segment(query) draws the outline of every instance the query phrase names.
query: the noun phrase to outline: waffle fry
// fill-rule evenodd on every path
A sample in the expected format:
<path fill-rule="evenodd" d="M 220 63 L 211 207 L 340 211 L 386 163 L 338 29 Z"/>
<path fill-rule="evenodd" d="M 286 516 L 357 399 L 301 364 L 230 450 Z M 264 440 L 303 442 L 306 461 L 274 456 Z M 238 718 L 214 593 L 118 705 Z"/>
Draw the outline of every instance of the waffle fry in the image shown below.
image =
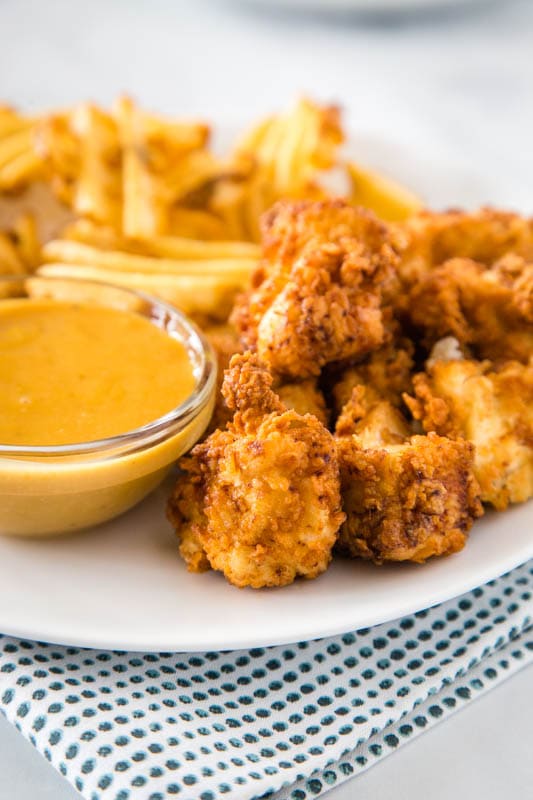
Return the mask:
<path fill-rule="evenodd" d="M 224 219 L 228 228 L 236 237 L 258 241 L 260 236 L 259 221 L 261 214 L 280 198 L 300 198 L 317 199 L 326 196 L 326 191 L 321 187 L 319 179 L 320 171 L 329 170 L 336 163 L 338 147 L 342 144 L 344 138 L 340 124 L 340 112 L 336 106 L 321 107 L 306 99 L 301 99 L 290 112 L 264 120 L 248 132 L 236 146 L 233 157 L 246 177 L 238 186 L 221 186 L 215 191 L 211 206 L 215 212 Z"/>

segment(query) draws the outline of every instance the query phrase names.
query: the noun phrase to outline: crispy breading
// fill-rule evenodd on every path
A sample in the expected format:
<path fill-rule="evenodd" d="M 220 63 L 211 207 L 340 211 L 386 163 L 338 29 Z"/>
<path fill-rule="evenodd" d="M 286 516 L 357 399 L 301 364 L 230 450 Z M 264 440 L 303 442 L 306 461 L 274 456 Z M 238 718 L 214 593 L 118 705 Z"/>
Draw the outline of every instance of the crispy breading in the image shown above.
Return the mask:
<path fill-rule="evenodd" d="M 227 406 L 221 391 L 225 372 L 228 368 L 231 358 L 234 354 L 243 352 L 243 346 L 233 326 L 229 324 L 211 325 L 203 330 L 212 345 L 217 356 L 218 368 L 216 397 L 214 410 L 207 434 L 218 428 L 225 428 L 226 424 L 232 420 L 233 413 Z M 299 382 L 276 382 L 274 388 L 287 409 L 293 409 L 302 415 L 309 413 L 313 414 L 327 427 L 329 414 L 324 397 L 313 378 Z"/>
<path fill-rule="evenodd" d="M 204 328 L 204 332 L 214 349 L 217 359 L 217 378 L 215 404 L 211 420 L 205 435 L 209 434 L 217 428 L 223 429 L 231 419 L 233 415 L 226 405 L 221 391 L 225 371 L 228 367 L 232 356 L 243 351 L 242 345 L 234 327 L 227 323 L 218 325 L 210 325 Z"/>
<path fill-rule="evenodd" d="M 470 346 L 476 356 L 493 360 L 514 359 L 527 363 L 533 352 L 533 262 L 529 263 L 519 256 L 508 255 L 489 268 L 478 262 L 463 258 L 456 258 L 445 262 L 422 277 L 411 293 L 408 314 L 411 321 L 424 337 L 424 343 L 428 349 L 440 338 L 450 335 L 455 337 L 461 344 Z"/>
<path fill-rule="evenodd" d="M 444 213 L 425 211 L 408 219 L 394 227 L 395 234 L 404 241 L 399 267 L 399 272 L 405 284 L 412 285 L 427 271 L 452 258 L 466 258 L 490 266 L 511 252 L 528 260 L 533 260 L 533 219 L 524 218 L 517 214 L 489 208 L 483 208 L 472 213 L 455 210 Z"/>
<path fill-rule="evenodd" d="M 335 435 L 339 437 L 356 435 L 359 439 L 362 446 L 371 448 L 376 446 L 401 443 L 410 436 L 411 430 L 407 421 L 402 413 L 387 400 L 382 397 L 373 387 L 358 384 L 352 388 L 351 396 L 341 410 L 335 425 Z"/>
<path fill-rule="evenodd" d="M 406 401 L 416 419 L 420 420 L 425 430 L 452 437 L 462 437 L 475 445 L 474 471 L 481 487 L 481 499 L 502 511 L 510 503 L 523 502 L 533 495 L 533 361 L 526 365 L 511 361 L 495 366 L 489 362 L 455 358 L 451 360 L 432 358 L 426 367 L 427 371 L 414 377 L 415 398 L 406 397 Z"/>
<path fill-rule="evenodd" d="M 318 375 L 325 364 L 361 357 L 379 346 L 386 337 L 382 311 L 382 296 L 393 278 L 396 256 L 386 227 L 369 212 L 351 207 L 341 199 L 319 202 L 280 202 L 263 219 L 263 259 L 252 280 L 252 289 L 236 306 L 233 319 L 247 346 L 256 348 L 261 360 L 275 373 L 291 379 L 299 379 Z"/>
<path fill-rule="evenodd" d="M 378 564 L 388 561 L 406 561 L 423 562 L 432 556 L 447 555 L 462 549 L 474 519 L 482 513 L 478 486 L 473 474 L 473 445 L 463 440 L 452 440 L 432 434 L 426 436 L 412 435 L 408 423 L 398 409 L 371 389 L 359 385 L 354 390 L 337 423 L 336 434 L 344 509 L 346 516 L 339 538 L 339 548 L 352 556 L 371 560 Z"/>
<path fill-rule="evenodd" d="M 181 463 L 183 470 L 169 504 L 169 515 L 180 539 L 180 552 L 193 572 L 204 565 L 201 549 L 213 569 L 221 571 L 232 584 L 256 588 L 287 585 L 298 576 L 314 578 L 327 568 L 338 529 L 344 517 L 340 507 L 339 474 L 333 438 L 316 417 L 287 410 L 272 389 L 272 377 L 251 353 L 233 356 L 224 380 L 223 392 L 227 406 L 236 413 L 225 431 L 218 430 L 192 451 L 192 455 Z"/>
<path fill-rule="evenodd" d="M 300 382 L 286 382 L 276 386 L 276 391 L 286 408 L 295 410 L 299 415 L 313 414 L 318 418 L 323 425 L 327 426 L 329 421 L 329 415 L 324 396 L 318 387 L 316 380 L 312 379 L 308 379 Z"/>
<path fill-rule="evenodd" d="M 357 364 L 346 367 L 337 378 L 332 390 L 334 409 L 338 415 L 351 397 L 353 388 L 361 384 L 374 389 L 382 398 L 387 400 L 396 406 L 402 406 L 402 393 L 411 391 L 411 376 L 414 364 L 413 357 L 414 348 L 411 342 L 406 338 L 402 338 L 396 343 L 388 343 L 372 353 L 363 361 Z"/>
<path fill-rule="evenodd" d="M 206 530 L 207 522 L 204 510 L 204 504 L 202 474 L 199 464 L 194 456 L 182 458 L 179 466 L 184 471 L 177 484 L 167 506 L 167 517 L 178 533 L 180 553 L 190 572 L 200 573 L 210 570 L 211 566 L 201 542 L 200 531 Z"/>

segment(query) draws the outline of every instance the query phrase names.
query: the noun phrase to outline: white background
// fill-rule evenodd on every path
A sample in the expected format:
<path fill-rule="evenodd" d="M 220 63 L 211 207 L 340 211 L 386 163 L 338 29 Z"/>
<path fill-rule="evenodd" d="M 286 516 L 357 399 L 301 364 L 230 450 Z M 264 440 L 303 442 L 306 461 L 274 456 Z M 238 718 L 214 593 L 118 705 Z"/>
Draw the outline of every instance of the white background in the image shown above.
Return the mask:
<path fill-rule="evenodd" d="M 351 127 L 360 135 L 414 147 L 425 163 L 453 160 L 487 187 L 481 200 L 533 212 L 533 4 L 525 0 L 478 3 L 422 16 L 400 14 L 393 18 L 306 15 L 301 8 L 295 15 L 269 8 L 252 9 L 244 2 L 217 2 L 213 0 L 91 0 L 0 0 L 0 98 L 35 110 L 85 99 L 111 102 L 118 92 L 127 90 L 149 108 L 179 114 L 193 114 L 220 120 L 248 121 L 289 104 L 300 92 L 344 104 Z M 529 669 L 329 796 L 334 800 L 382 798 L 447 800 L 451 798 L 528 798 L 533 784 L 532 746 L 533 672 Z M 6 723 L 0 720 L 0 800 L 68 800 L 78 796 Z M 394 172 L 403 174 L 399 163 Z"/>

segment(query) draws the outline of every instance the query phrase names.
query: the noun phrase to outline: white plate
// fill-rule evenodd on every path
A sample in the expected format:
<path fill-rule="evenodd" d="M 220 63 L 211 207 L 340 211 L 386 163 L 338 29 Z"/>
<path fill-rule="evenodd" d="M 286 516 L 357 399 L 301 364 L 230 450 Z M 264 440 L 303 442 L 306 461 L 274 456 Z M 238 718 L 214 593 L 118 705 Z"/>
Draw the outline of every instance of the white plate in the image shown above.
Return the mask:
<path fill-rule="evenodd" d="M 409 564 L 380 567 L 336 558 L 328 571 L 318 579 L 275 590 L 239 590 L 227 584 L 219 574 L 189 575 L 178 555 L 176 541 L 163 513 L 169 488 L 162 488 L 138 507 L 116 521 L 70 537 L 44 540 L 0 539 L 0 631 L 27 638 L 72 645 L 148 651 L 211 650 L 272 645 L 325 636 L 383 622 L 451 598 L 501 574 L 533 556 L 533 503 L 516 507 L 502 514 L 490 513 L 476 523 L 465 551 L 448 558 L 432 561 L 422 567 Z M 393 176 L 407 181 L 435 206 L 480 204 L 494 197 L 494 187 L 441 158 L 423 161 L 419 155 L 360 135 L 354 144 L 362 162 L 387 170 Z"/>
<path fill-rule="evenodd" d="M 164 651 L 230 649 L 286 643 L 344 632 L 386 621 L 446 600 L 497 576 L 533 556 L 532 504 L 516 507 L 502 514 L 491 513 L 476 523 L 467 547 L 459 554 L 421 566 L 406 564 L 378 568 L 364 562 L 336 559 L 324 575 L 313 581 L 300 581 L 282 589 L 254 591 L 232 588 L 218 573 L 188 574 L 178 555 L 176 542 L 162 511 L 168 491 L 161 489 L 136 509 L 112 523 L 68 538 L 36 541 L 0 538 L 0 630 L 22 637 L 73 645 L 118 649 Z"/>

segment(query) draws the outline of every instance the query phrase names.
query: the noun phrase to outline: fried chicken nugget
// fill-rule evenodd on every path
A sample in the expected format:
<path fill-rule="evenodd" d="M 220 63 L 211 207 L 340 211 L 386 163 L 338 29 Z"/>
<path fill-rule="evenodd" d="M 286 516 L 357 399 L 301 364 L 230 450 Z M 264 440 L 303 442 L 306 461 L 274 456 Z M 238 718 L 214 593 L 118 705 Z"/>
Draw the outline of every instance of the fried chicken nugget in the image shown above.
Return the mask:
<path fill-rule="evenodd" d="M 318 387 L 316 380 L 312 379 L 308 379 L 300 382 L 285 382 L 275 387 L 275 390 L 286 408 L 295 410 L 299 415 L 311 414 L 315 415 L 320 422 L 327 427 L 329 420 L 329 413 L 324 396 Z"/>
<path fill-rule="evenodd" d="M 453 440 L 432 434 L 425 436 L 411 435 L 410 427 L 400 411 L 370 388 L 359 385 L 354 390 L 337 423 L 336 440 L 340 467 L 343 504 L 347 516 L 339 537 L 339 548 L 353 557 L 368 559 L 378 564 L 388 561 L 412 561 L 421 563 L 433 556 L 448 555 L 462 549 L 475 518 L 482 513 L 478 486 L 473 474 L 473 445 L 463 440 Z"/>
<path fill-rule="evenodd" d="M 411 286 L 430 270 L 448 260 L 457 257 L 469 259 L 490 266 L 508 254 L 512 253 L 533 261 L 533 219 L 524 218 L 517 214 L 488 208 L 483 208 L 472 213 L 454 210 L 444 213 L 425 211 L 395 226 L 393 230 L 403 241 L 402 253 L 398 269 L 404 284 Z"/>
<path fill-rule="evenodd" d="M 224 429 L 227 423 L 231 421 L 233 414 L 226 406 L 221 390 L 225 371 L 229 366 L 232 356 L 243 351 L 242 344 L 234 328 L 229 323 L 205 326 L 204 333 L 213 347 L 217 358 L 217 379 L 215 405 L 210 423 L 204 436 L 208 435 L 218 428 Z"/>
<path fill-rule="evenodd" d="M 450 358 L 446 357 L 441 343 L 426 366 L 426 372 L 416 375 L 413 380 L 415 396 L 405 398 L 415 418 L 421 420 L 424 430 L 447 436 L 462 437 L 475 445 L 474 471 L 481 488 L 481 499 L 502 511 L 511 503 L 523 502 L 533 495 L 533 361 L 526 365 L 511 361 L 495 366 L 488 361 L 476 361 L 457 357 L 458 343 L 452 339 L 449 343 L 453 350 Z"/>
<path fill-rule="evenodd" d="M 280 202 L 262 218 L 263 260 L 253 278 L 251 292 L 237 304 L 233 319 L 247 346 L 256 349 L 261 360 L 275 373 L 290 379 L 300 379 L 318 375 L 322 367 L 328 363 L 360 357 L 380 346 L 386 336 L 382 315 L 382 295 L 392 281 L 397 257 L 385 225 L 369 212 L 351 207 L 343 199 L 318 202 Z"/>
<path fill-rule="evenodd" d="M 413 356 L 414 352 L 414 347 L 408 339 L 402 338 L 396 343 L 388 343 L 372 353 L 362 362 L 347 367 L 343 370 L 333 386 L 332 392 L 334 408 L 337 414 L 341 414 L 342 409 L 350 400 L 353 389 L 360 384 L 370 387 L 377 391 L 381 398 L 387 400 L 395 406 L 401 406 L 403 394 L 411 390 L 411 376 L 414 364 Z"/>
<path fill-rule="evenodd" d="M 217 428 L 225 428 L 227 424 L 233 418 L 233 412 L 227 407 L 221 390 L 225 371 L 229 366 L 231 358 L 234 354 L 243 352 L 243 346 L 234 328 L 228 324 L 207 326 L 204 332 L 215 350 L 218 364 L 217 392 L 214 411 L 207 433 L 210 433 Z M 318 387 L 316 379 L 308 379 L 300 382 L 275 382 L 274 389 L 287 409 L 293 409 L 302 415 L 309 413 L 314 414 L 326 427 L 329 420 L 329 415 L 324 396 Z"/>
<path fill-rule="evenodd" d="M 423 276 L 411 292 L 408 314 L 412 323 L 423 335 L 425 344 L 429 349 L 442 337 L 453 336 L 463 345 L 469 345 L 477 356 L 493 360 L 514 359 L 527 363 L 533 352 L 533 262 L 528 263 L 522 257 L 510 254 L 491 267 L 463 258 L 456 258 L 445 262 Z"/>
<path fill-rule="evenodd" d="M 290 584 L 297 576 L 314 578 L 327 568 L 338 529 L 344 518 L 340 505 L 339 473 L 333 437 L 315 416 L 299 414 L 286 408 L 272 389 L 272 377 L 259 363 L 256 356 L 249 353 L 233 356 L 224 380 L 223 391 L 227 406 L 236 413 L 225 431 L 218 430 L 192 451 L 192 455 L 181 462 L 183 470 L 169 504 L 169 516 L 180 539 L 180 552 L 192 571 L 205 569 L 208 564 L 237 586 L 257 588 Z"/>

